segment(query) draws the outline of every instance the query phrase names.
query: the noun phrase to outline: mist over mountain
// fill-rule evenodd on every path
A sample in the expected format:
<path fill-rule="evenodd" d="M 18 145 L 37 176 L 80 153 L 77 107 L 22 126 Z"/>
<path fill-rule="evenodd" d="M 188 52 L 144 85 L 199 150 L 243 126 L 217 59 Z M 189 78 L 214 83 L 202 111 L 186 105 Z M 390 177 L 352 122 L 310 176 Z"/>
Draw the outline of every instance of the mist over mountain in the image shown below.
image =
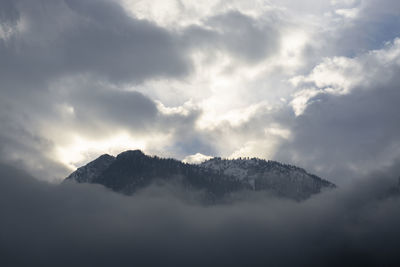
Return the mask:
<path fill-rule="evenodd" d="M 138 190 L 130 196 L 114 192 L 98 184 L 64 182 L 60 184 L 41 182 L 22 171 L 0 164 L 0 266 L 203 266 L 371 266 L 398 266 L 400 259 L 398 249 L 400 245 L 399 216 L 400 201 L 399 194 L 394 192 L 397 182 L 392 173 L 398 173 L 399 168 L 371 174 L 345 188 L 340 187 L 322 192 L 300 202 L 267 194 L 257 194 L 232 202 L 209 205 L 192 198 L 192 193 L 176 183 L 165 184 L 155 183 Z"/>
<path fill-rule="evenodd" d="M 324 190 L 335 188 L 335 185 L 315 175 L 309 174 L 303 169 L 293 166 L 272 161 L 268 161 L 256 158 L 244 158 L 230 160 L 218 158 L 214 158 L 197 165 L 185 163 L 177 160 L 146 156 L 141 150 L 128 150 L 115 157 L 106 154 L 79 168 L 67 177 L 66 181 L 74 181 L 80 183 L 87 183 L 100 184 L 114 191 L 130 195 L 136 191 L 146 187 L 157 181 L 178 183 L 188 190 L 197 190 L 202 191 L 206 200 L 217 201 L 232 194 L 244 191 L 264 191 L 282 197 L 298 200 L 303 200 Z"/>

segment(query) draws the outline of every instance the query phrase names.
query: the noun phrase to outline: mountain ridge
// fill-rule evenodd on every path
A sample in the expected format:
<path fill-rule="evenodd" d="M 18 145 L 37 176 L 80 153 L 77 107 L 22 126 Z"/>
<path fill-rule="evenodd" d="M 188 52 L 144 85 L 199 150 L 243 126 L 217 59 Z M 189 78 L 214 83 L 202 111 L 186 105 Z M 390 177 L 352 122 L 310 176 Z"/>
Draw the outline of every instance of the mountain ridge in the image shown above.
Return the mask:
<path fill-rule="evenodd" d="M 146 187 L 158 180 L 167 181 L 179 180 L 182 185 L 188 189 L 203 190 L 209 199 L 216 200 L 233 193 L 241 191 L 266 191 L 282 197 L 298 200 L 303 200 L 326 189 L 335 188 L 334 184 L 315 175 L 307 172 L 303 169 L 292 165 L 256 158 L 223 159 L 216 157 L 205 161 L 199 164 L 191 164 L 170 158 L 161 158 L 157 156 L 149 156 L 138 150 L 127 150 L 115 156 L 104 154 L 73 172 L 64 180 L 82 183 L 89 183 L 100 184 L 116 192 L 130 195 L 141 189 Z"/>

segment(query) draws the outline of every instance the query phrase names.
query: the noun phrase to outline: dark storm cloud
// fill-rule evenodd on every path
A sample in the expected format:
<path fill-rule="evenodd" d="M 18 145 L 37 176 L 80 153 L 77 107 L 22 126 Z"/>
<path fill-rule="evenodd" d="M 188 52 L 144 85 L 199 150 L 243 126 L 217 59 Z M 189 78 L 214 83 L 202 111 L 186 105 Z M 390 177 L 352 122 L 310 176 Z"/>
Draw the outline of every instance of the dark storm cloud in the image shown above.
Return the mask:
<path fill-rule="evenodd" d="M 0 23 L 6 25 L 10 26 L 15 25 L 19 18 L 19 13 L 14 4 L 16 2 L 12 0 L 3 0 L 1 5 L 0 6 Z"/>
<path fill-rule="evenodd" d="M 0 123 L 1 127 L 0 136 L 0 162 L 6 162 L 9 164 L 15 165 L 28 170 L 35 170 L 34 174 L 42 178 L 55 179 L 59 173 L 64 173 L 68 172 L 67 168 L 60 163 L 53 157 L 46 156 L 46 152 L 51 151 L 54 145 L 52 141 L 36 132 L 38 127 L 36 124 L 44 122 L 37 119 L 38 114 L 30 114 L 37 103 L 30 103 L 23 106 L 23 108 L 17 105 L 13 105 L 0 98 Z M 44 121 L 48 120 L 52 112 L 46 116 L 42 116 Z M 29 98 L 34 102 L 33 98 Z"/>
<path fill-rule="evenodd" d="M 292 121 L 294 139 L 280 147 L 277 158 L 285 161 L 294 162 L 307 169 L 318 173 L 339 183 L 348 181 L 350 177 L 356 177 L 362 173 L 367 173 L 372 170 L 383 168 L 391 164 L 393 160 L 399 157 L 400 137 L 400 128 L 399 124 L 400 118 L 398 99 L 400 99 L 399 78 L 400 68 L 393 65 L 389 70 L 383 72 L 386 76 L 382 79 L 371 79 L 368 84 L 360 86 L 347 95 L 338 96 L 330 95 L 319 95 L 310 101 L 305 113 Z"/>
<path fill-rule="evenodd" d="M 393 0 L 383 0 L 378 2 L 373 0 L 368 0 L 366 1 L 357 1 L 354 6 L 358 9 L 357 16 L 353 19 L 343 21 L 340 26 L 334 29 L 328 36 L 331 36 L 324 41 L 324 52 L 331 56 L 334 55 L 349 56 L 351 57 L 370 50 L 379 49 L 384 43 L 392 40 L 395 38 L 400 36 L 400 5 L 399 1 Z"/>
<path fill-rule="evenodd" d="M 258 62 L 277 51 L 279 42 L 277 19 L 272 15 L 267 19 L 257 20 L 238 11 L 233 11 L 208 18 L 204 21 L 204 26 L 190 26 L 180 34 L 158 26 L 149 21 L 138 19 L 128 15 L 122 7 L 116 2 L 104 0 L 99 1 L 49 0 L 32 1 L 20 0 L 18 1 L 2 1 L 0 5 L 2 26 L 10 22 L 13 26 L 9 38 L 0 39 L 0 54 L 2 58 L 0 65 L 0 77 L 2 81 L 2 90 L 16 91 L 14 90 L 32 91 L 32 83 L 38 83 L 40 87 L 46 87 L 45 81 L 53 81 L 63 76 L 88 74 L 117 83 L 137 83 L 156 77 L 181 77 L 189 73 L 193 67 L 189 55 L 191 49 L 205 48 L 212 54 L 213 50 L 226 51 L 235 57 L 251 62 Z"/>
<path fill-rule="evenodd" d="M 390 193 L 396 183 L 392 176 L 382 173 L 377 173 L 350 188 L 331 191 L 301 203 L 259 196 L 240 200 L 229 204 L 210 206 L 202 206 L 188 199 L 174 187 L 155 186 L 132 197 L 122 196 L 95 185 L 70 184 L 52 185 L 40 182 L 19 171 L 2 165 L 0 172 L 0 204 L 2 216 L 0 223 L 0 235 L 1 263 L 5 266 L 156 266 L 309 266 L 313 265 L 324 266 L 386 266 L 399 264 L 400 259 L 398 253 L 400 239 L 398 210 L 400 205 L 399 197 Z"/>
<path fill-rule="evenodd" d="M 90 90 L 69 90 L 67 95 L 62 94 L 59 100 L 64 100 L 74 108 L 74 114 L 63 121 L 65 128 L 72 128 L 80 132 L 81 134 L 95 138 L 110 133 L 114 133 L 120 129 L 127 130 L 134 135 L 147 135 L 157 133 L 168 134 L 172 136 L 170 143 L 166 145 L 170 156 L 181 158 L 189 154 L 200 152 L 215 154 L 215 150 L 210 145 L 206 135 L 197 130 L 195 126 L 196 122 L 202 111 L 196 107 L 190 107 L 183 113 L 164 113 L 159 110 L 156 103 L 146 96 L 138 92 L 132 91 L 120 91 L 105 87 L 96 88 L 97 94 L 92 94 Z M 156 151 L 159 153 L 163 151 Z"/>
<path fill-rule="evenodd" d="M 221 51 L 230 53 L 234 57 L 249 63 L 256 63 L 263 60 L 267 57 L 278 51 L 280 38 L 276 18 L 274 20 L 273 16 L 267 20 L 258 20 L 237 11 L 231 11 L 226 13 L 208 18 L 204 21 L 204 26 L 191 26 L 186 29 L 184 35 L 185 40 L 193 49 L 205 49 L 211 54 L 216 51 Z"/>
<path fill-rule="evenodd" d="M 212 17 L 206 20 L 206 28 L 213 30 L 193 26 L 186 29 L 181 35 L 160 27 L 146 20 L 140 20 L 127 15 L 121 6 L 111 1 L 55 1 L 41 0 L 37 2 L 22 1 L 5 1 L 0 4 L 2 25 L 12 25 L 12 31 L 8 38 L 0 40 L 0 54 L 2 58 L 0 65 L 0 74 L 2 90 L 12 94 L 22 91 L 28 93 L 46 87 L 46 82 L 56 80 L 62 76 L 88 74 L 117 83 L 131 82 L 138 83 L 150 78 L 159 77 L 181 77 L 191 71 L 191 63 L 188 56 L 189 50 L 203 47 L 227 51 L 236 57 L 255 63 L 276 51 L 279 38 L 276 27 L 272 22 L 261 22 L 237 12 L 232 12 Z"/>
<path fill-rule="evenodd" d="M 135 130 L 140 132 L 144 132 L 154 125 L 157 118 L 158 112 L 156 105 L 152 100 L 140 93 L 134 92 L 113 90 L 109 88 L 98 88 L 90 90 L 85 88 L 82 92 L 78 91 L 69 94 L 69 99 L 65 96 L 66 103 L 70 103 L 74 110 L 74 114 L 72 117 L 72 121 L 76 129 L 88 128 L 92 128 L 92 131 L 98 131 L 95 126 L 107 126 L 104 128 L 116 128 L 121 127 Z M 91 93 L 95 89 L 96 93 Z"/>
<path fill-rule="evenodd" d="M 18 81 L 22 74 L 25 79 L 53 79 L 65 74 L 88 73 L 108 78 L 116 82 L 126 81 L 133 82 L 139 82 L 147 78 L 157 76 L 179 76 L 188 72 L 189 64 L 181 48 L 176 42 L 172 33 L 145 20 L 139 20 L 128 16 L 123 9 L 116 2 L 108 1 L 53 1 L 41 0 L 36 2 L 28 1 L 16 1 L 15 5 L 6 3 L 5 7 L 17 9 L 22 29 L 16 30 L 8 40 L 1 40 L 1 49 L 2 59 L 1 66 L 1 79 L 12 79 Z"/>
<path fill-rule="evenodd" d="M 35 170 L 34 174 L 41 178 L 50 179 L 56 179 L 60 173 L 68 173 L 70 170 L 53 158 L 46 157 L 44 154 L 39 152 L 47 149 L 51 149 L 53 145 L 50 141 L 34 134 L 23 129 L 3 129 L 11 126 L 7 123 L 2 123 L 3 130 L 0 134 L 0 162 L 5 162 L 11 165 L 14 165 L 27 170 Z"/>

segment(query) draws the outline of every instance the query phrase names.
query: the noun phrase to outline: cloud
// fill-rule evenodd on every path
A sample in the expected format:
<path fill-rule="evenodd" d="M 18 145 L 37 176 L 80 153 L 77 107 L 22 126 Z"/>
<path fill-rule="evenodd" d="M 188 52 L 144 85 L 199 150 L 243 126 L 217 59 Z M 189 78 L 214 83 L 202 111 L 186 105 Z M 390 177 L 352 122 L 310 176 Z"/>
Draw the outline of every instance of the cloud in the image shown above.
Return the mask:
<path fill-rule="evenodd" d="M 398 212 L 400 201 L 398 196 L 388 194 L 395 184 L 392 176 L 385 173 L 377 173 L 346 189 L 336 189 L 301 203 L 257 195 L 241 198 L 232 203 L 212 206 L 202 206 L 173 186 L 154 186 L 131 197 L 116 194 L 96 185 L 65 183 L 58 186 L 40 182 L 19 170 L 0 165 L 0 204 L 2 215 L 0 230 L 1 264 L 7 266 L 25 266 L 29 265 L 52 266 L 107 266 L 111 265 L 126 266 L 136 265 L 157 266 L 163 265 L 170 266 L 219 266 L 224 265 L 237 266 L 294 265 L 299 266 L 322 265 L 326 266 L 349 265 L 397 265 L 400 260 L 397 252 L 398 244 L 398 226 L 400 219 Z"/>
<path fill-rule="evenodd" d="M 95 3 L 91 1 L 53 1 L 41 0 L 39 4 L 34 4 L 29 1 L 19 1 L 16 5 L 10 4 L 17 10 L 19 15 L 18 19 L 23 26 L 20 30 L 16 30 L 9 40 L 1 40 L 0 52 L 4 57 L 0 66 L 3 80 L 14 79 L 22 75 L 27 79 L 54 79 L 62 75 L 66 75 L 87 73 L 107 78 L 116 82 L 139 82 L 150 77 L 159 76 L 179 76 L 187 73 L 190 64 L 185 58 L 181 47 L 176 43 L 176 39 L 172 33 L 147 21 L 133 18 L 127 15 L 123 9 L 117 3 L 110 1 L 99 1 Z"/>
<path fill-rule="evenodd" d="M 19 165 L 23 163 L 25 167 L 36 175 L 51 180 L 58 180 L 66 176 L 71 170 L 99 155 L 105 153 L 117 154 L 127 149 L 144 149 L 147 153 L 170 156 L 163 154 L 165 146 L 179 142 L 182 146 L 191 140 L 195 122 L 201 112 L 194 106 L 187 106 L 183 112 L 166 112 L 154 101 L 147 96 L 135 91 L 123 90 L 103 81 L 95 81 L 90 77 L 81 77 L 77 79 L 65 79 L 51 85 L 51 94 L 41 97 L 41 94 L 36 94 L 15 104 L 10 103 L 10 99 L 0 99 L 3 104 L 0 108 L 2 115 L 0 119 L 3 126 L 0 135 L 0 159 L 10 164 Z"/>
<path fill-rule="evenodd" d="M 204 155 L 200 153 L 196 153 L 196 154 L 185 157 L 182 161 L 186 163 L 197 164 L 201 163 L 212 158 L 212 156 L 210 156 Z"/>
<path fill-rule="evenodd" d="M 399 150 L 400 139 L 398 138 L 400 129 L 397 122 L 399 120 L 397 100 L 400 96 L 398 75 L 399 71 L 399 39 L 395 40 L 379 50 L 374 50 L 355 58 L 342 58 L 326 59 L 313 70 L 309 75 L 296 78 L 296 85 L 303 89 L 295 94 L 291 104 L 298 117 L 292 121 L 293 138 L 280 147 L 277 157 L 293 162 L 338 182 L 370 172 L 371 170 L 384 168 L 400 157 Z"/>
<path fill-rule="evenodd" d="M 94 151 L 75 151 L 78 144 L 83 148 L 93 147 L 96 142 L 101 148 L 106 140 L 115 140 L 119 136 L 126 136 L 122 139 L 139 140 L 134 144 L 147 144 L 147 152 L 165 155 L 167 147 L 171 152 L 168 156 L 184 157 L 199 152 L 210 154 L 216 153 L 196 128 L 195 123 L 202 111 L 196 103 L 190 106 L 183 107 L 184 113 L 166 112 L 168 108 L 148 94 L 136 92 L 136 86 L 148 80 L 163 79 L 180 79 L 193 71 L 191 53 L 208 42 L 212 50 L 216 49 L 246 61 L 256 62 L 270 55 L 277 46 L 277 32 L 266 22 L 260 23 L 250 16 L 233 11 L 207 19 L 201 31 L 207 32 L 206 28 L 212 28 L 208 37 L 190 33 L 190 27 L 181 32 L 158 26 L 154 22 L 132 16 L 116 1 L 54 1 L 40 0 L 40 4 L 22 0 L 1 2 L 1 18 L 2 32 L 7 32 L 7 38 L 0 38 L 0 74 L 2 123 L 8 126 L 2 128 L 1 158 L 8 162 L 30 162 L 27 166 L 32 171 L 39 165 L 38 176 L 46 176 L 42 171 L 49 170 L 56 156 L 59 165 L 49 177 L 66 176 L 65 163 L 71 168 L 72 153 L 77 153 L 75 163 L 89 160 Z M 41 153 L 36 161 L 31 155 Z M 86 160 L 81 159 L 82 153 L 86 153 Z M 154 137 L 154 145 L 149 144 Z"/>
<path fill-rule="evenodd" d="M 315 18 L 319 23 L 315 38 L 318 38 L 317 45 L 319 49 L 318 55 L 327 57 L 338 56 L 353 57 L 370 50 L 378 49 L 386 42 L 400 36 L 399 27 L 399 6 L 398 2 L 391 0 L 385 0 L 378 2 L 372 0 L 358 1 L 330 1 L 330 7 L 321 12 L 322 16 Z"/>
<path fill-rule="evenodd" d="M 116 1 L 53 1 L 41 0 L 37 3 L 22 1 L 2 1 L 0 5 L 0 54 L 2 59 L 0 63 L 0 108 L 2 125 L 0 151 L 1 159 L 10 163 L 23 161 L 29 170 L 36 169 L 36 175 L 50 179 L 65 176 L 67 172 L 63 160 L 57 157 L 56 149 L 64 148 L 76 139 L 109 139 L 111 132 L 119 134 L 122 130 L 130 131 L 130 135 L 136 135 L 151 131 L 153 136 L 157 134 L 157 129 L 165 129 L 167 136 L 173 127 L 167 123 L 176 124 L 180 121 L 187 125 L 186 118 L 194 115 L 164 115 L 160 113 L 154 101 L 141 93 L 125 90 L 125 84 L 136 84 L 148 79 L 159 77 L 180 77 L 189 73 L 192 65 L 186 56 L 184 47 L 179 44 L 179 38 L 176 34 L 149 21 L 139 19 L 129 16 Z M 51 172 L 46 175 L 41 171 L 50 171 Z M 76 160 L 82 156 L 77 153 Z"/>
<path fill-rule="evenodd" d="M 206 49 L 207 53 L 214 54 L 218 51 L 223 53 L 226 52 L 234 57 L 249 63 L 258 63 L 278 51 L 280 37 L 277 29 L 278 27 L 273 14 L 265 14 L 266 18 L 269 15 L 270 19 L 261 20 L 257 20 L 238 11 L 231 11 L 226 13 L 209 17 L 204 21 L 202 26 L 190 26 L 185 31 L 184 37 L 189 42 L 189 46 L 195 49 Z"/>
<path fill-rule="evenodd" d="M 373 154 L 378 169 L 390 164 L 398 155 L 396 134 L 394 105 L 389 108 L 385 97 L 378 94 L 382 90 L 392 97 L 397 97 L 395 85 L 398 68 L 398 44 L 395 38 L 399 35 L 397 2 L 393 0 L 375 1 L 247 1 L 227 1 L 211 0 L 199 3 L 191 1 L 113 1 L 39 0 L 36 4 L 26 0 L 6 1 L 0 3 L 0 123 L 0 159 L 9 163 L 22 164 L 36 175 L 53 179 L 66 176 L 71 169 L 103 153 L 115 154 L 127 149 L 140 148 L 151 154 L 181 159 L 197 153 L 215 156 L 255 156 L 295 163 L 324 177 L 336 179 L 336 175 L 348 177 L 361 170 L 371 170 Z M 350 100 L 358 103 L 356 95 L 364 99 L 357 108 L 350 108 Z M 369 115 L 373 119 L 369 122 L 364 114 L 370 114 L 370 104 L 378 113 Z M 378 125 L 382 129 L 380 134 L 373 132 Z M 329 105 L 347 111 L 330 110 Z M 352 125 L 360 125 L 362 132 L 356 130 Z M 293 114 L 291 108 L 298 114 L 298 119 Z M 371 138 L 380 144 L 372 144 Z"/>
<path fill-rule="evenodd" d="M 15 5 L 14 6 L 14 1 L 8 0 L 4 0 L 1 6 L 0 7 L 0 19 L 1 27 L 11 26 L 15 25 L 19 18 L 19 13 Z M 2 30 L 4 30 L 3 27 Z"/>
<path fill-rule="evenodd" d="M 125 91 L 113 90 L 109 88 L 98 88 L 90 88 L 77 92 L 69 92 L 68 96 L 62 99 L 73 108 L 72 116 L 74 121 L 80 125 L 72 128 L 92 128 L 93 131 L 99 133 L 99 129 L 93 128 L 96 124 L 100 125 L 100 132 L 105 130 L 104 128 L 112 128 L 116 129 L 120 127 L 131 129 L 135 132 L 146 132 L 149 126 L 154 124 L 158 114 L 158 109 L 154 102 L 146 96 L 140 93 L 133 91 Z"/>

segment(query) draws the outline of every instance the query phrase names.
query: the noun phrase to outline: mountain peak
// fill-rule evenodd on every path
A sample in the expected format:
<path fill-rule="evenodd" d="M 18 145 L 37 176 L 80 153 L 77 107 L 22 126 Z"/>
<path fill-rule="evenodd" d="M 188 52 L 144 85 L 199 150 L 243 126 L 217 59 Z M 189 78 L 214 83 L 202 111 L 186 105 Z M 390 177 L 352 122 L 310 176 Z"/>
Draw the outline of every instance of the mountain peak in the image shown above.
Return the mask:
<path fill-rule="evenodd" d="M 108 154 L 102 154 L 102 155 L 98 157 L 98 158 L 91 162 L 102 161 L 107 161 L 115 159 L 115 157 Z"/>
<path fill-rule="evenodd" d="M 142 157 L 146 156 L 141 150 L 137 149 L 135 150 L 128 150 L 123 152 L 119 154 L 118 154 L 116 158 L 118 159 L 131 158 Z"/>
<path fill-rule="evenodd" d="M 65 179 L 68 180 L 72 180 L 76 181 L 80 183 L 92 183 L 94 179 L 110 166 L 116 159 L 116 158 L 108 154 L 103 154 L 94 160 L 83 166 L 79 168 Z"/>

